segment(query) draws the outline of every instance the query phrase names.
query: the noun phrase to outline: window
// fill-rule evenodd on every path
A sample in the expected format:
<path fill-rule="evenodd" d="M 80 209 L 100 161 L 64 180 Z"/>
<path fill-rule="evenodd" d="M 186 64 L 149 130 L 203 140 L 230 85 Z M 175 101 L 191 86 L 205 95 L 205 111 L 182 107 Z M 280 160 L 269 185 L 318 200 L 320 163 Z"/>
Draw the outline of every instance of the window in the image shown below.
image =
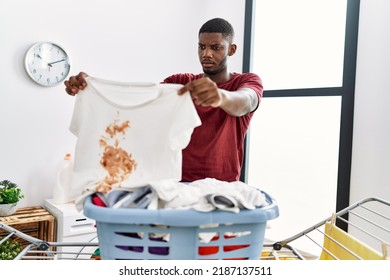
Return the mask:
<path fill-rule="evenodd" d="M 330 216 L 333 212 L 349 206 L 349 188 L 350 160 L 352 136 L 353 100 L 355 73 L 359 1 L 337 0 L 247 0 L 246 7 L 244 70 L 257 73 L 263 80 L 265 92 L 262 103 L 254 116 L 247 138 L 247 152 L 242 179 L 250 184 L 259 186 L 276 199 L 280 209 L 280 217 L 269 222 L 270 226 L 266 233 L 266 238 L 276 241 L 289 237 Z"/>
<path fill-rule="evenodd" d="M 253 63 L 253 71 L 261 74 L 266 90 L 304 88 L 341 87 L 342 83 L 346 13 L 346 0 L 319 0 L 315 1 L 309 0 L 257 0 L 255 7 L 255 17 Z"/>

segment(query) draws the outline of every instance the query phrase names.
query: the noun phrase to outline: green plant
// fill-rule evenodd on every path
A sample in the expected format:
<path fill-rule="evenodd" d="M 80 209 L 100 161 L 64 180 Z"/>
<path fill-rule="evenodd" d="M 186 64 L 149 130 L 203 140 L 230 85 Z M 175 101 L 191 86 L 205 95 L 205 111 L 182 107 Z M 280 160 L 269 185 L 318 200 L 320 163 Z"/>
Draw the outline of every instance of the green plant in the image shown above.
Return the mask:
<path fill-rule="evenodd" d="M 0 204 L 10 204 L 18 202 L 18 201 L 24 197 L 22 191 L 18 186 L 18 185 L 8 180 L 2 180 L 4 181 L 0 181 Z"/>
<path fill-rule="evenodd" d="M 22 247 L 20 243 L 14 240 L 9 239 L 4 241 L 3 243 L 1 239 L 0 240 L 0 260 L 12 260 L 22 251 Z"/>

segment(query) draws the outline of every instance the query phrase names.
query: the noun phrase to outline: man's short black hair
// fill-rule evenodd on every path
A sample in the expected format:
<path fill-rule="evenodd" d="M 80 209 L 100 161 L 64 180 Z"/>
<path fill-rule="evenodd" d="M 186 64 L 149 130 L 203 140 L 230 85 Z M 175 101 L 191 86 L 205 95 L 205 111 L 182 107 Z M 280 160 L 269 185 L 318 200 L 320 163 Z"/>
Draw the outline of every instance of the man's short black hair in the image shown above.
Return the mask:
<path fill-rule="evenodd" d="M 224 19 L 220 18 L 215 18 L 210 20 L 203 24 L 199 31 L 199 35 L 202 33 L 222 33 L 223 37 L 225 38 L 230 36 L 232 40 L 234 36 L 234 30 L 232 26 L 229 22 Z"/>

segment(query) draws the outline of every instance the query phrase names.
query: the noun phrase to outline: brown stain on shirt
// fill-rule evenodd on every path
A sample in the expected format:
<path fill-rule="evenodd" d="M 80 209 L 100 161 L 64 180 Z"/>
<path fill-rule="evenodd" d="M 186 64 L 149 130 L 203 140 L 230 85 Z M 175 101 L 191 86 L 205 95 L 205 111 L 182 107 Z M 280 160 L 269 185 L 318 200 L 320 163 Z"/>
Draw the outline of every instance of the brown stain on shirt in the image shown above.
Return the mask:
<path fill-rule="evenodd" d="M 120 124 L 118 124 L 118 118 L 112 122 L 114 123 L 109 124 L 105 130 L 106 134 L 101 137 L 98 144 L 103 148 L 103 153 L 100 160 L 100 165 L 106 170 L 108 174 L 101 183 L 96 187 L 96 191 L 102 192 L 106 193 L 112 189 L 111 185 L 120 183 L 127 179 L 132 172 L 137 168 L 137 163 L 127 151 L 120 147 L 121 140 L 125 139 L 127 129 L 130 128 L 130 121 L 127 120 Z M 117 139 L 119 135 L 123 135 L 121 139 Z M 109 143 L 113 142 L 113 144 Z"/>

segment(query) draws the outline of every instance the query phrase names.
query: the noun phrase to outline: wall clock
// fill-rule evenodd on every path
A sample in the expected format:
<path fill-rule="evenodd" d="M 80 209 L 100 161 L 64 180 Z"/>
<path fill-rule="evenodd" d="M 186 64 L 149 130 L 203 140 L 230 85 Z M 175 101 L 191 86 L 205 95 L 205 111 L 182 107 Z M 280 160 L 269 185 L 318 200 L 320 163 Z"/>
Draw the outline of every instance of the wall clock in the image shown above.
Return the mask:
<path fill-rule="evenodd" d="M 50 42 L 37 42 L 30 47 L 27 51 L 25 55 L 25 69 L 31 79 L 38 84 L 42 86 L 54 86 L 62 82 L 68 75 L 70 71 L 70 60 L 68 55 L 66 51 L 61 47 L 57 44 Z"/>

